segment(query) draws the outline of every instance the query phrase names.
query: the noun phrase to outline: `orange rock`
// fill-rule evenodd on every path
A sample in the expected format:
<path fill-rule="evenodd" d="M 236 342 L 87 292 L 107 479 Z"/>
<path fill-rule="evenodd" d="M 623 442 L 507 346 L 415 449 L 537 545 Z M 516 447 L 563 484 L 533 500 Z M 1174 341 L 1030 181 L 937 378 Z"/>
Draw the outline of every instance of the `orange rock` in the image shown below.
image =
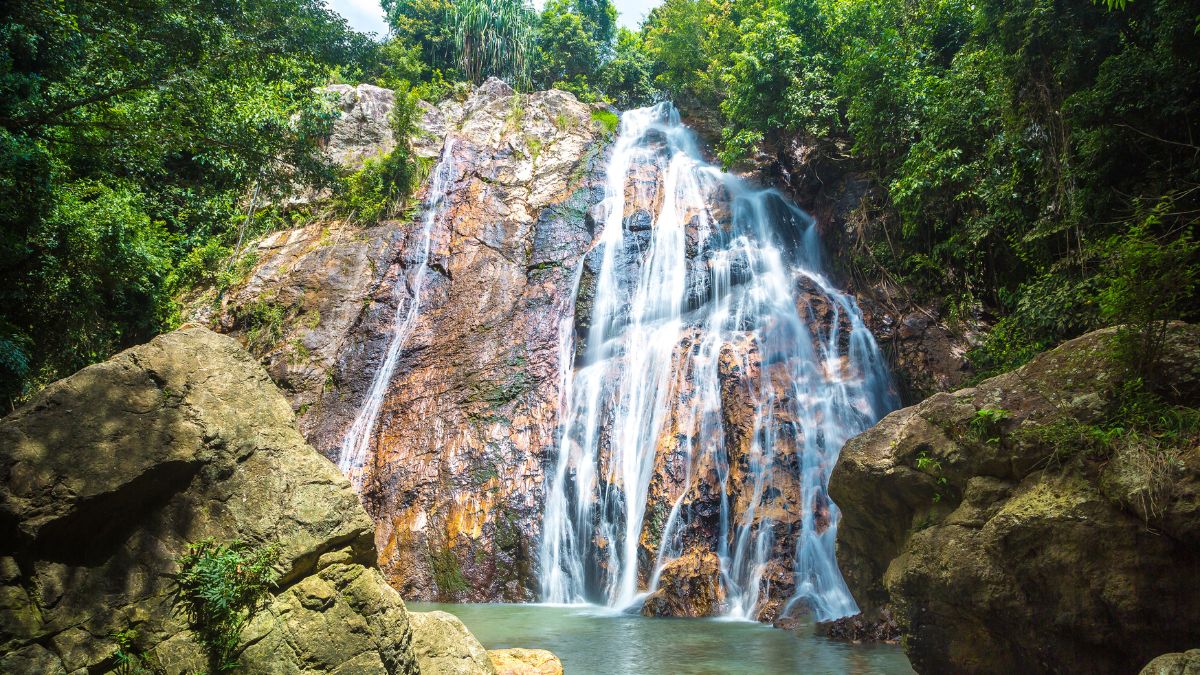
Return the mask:
<path fill-rule="evenodd" d="M 488 650 L 487 654 L 493 665 L 497 675 L 562 675 L 564 671 L 560 659 L 550 651 L 541 649 L 531 649 L 511 648 L 509 649 Z"/>
<path fill-rule="evenodd" d="M 725 593 L 720 581 L 720 561 L 716 554 L 708 550 L 693 549 L 664 566 L 657 590 L 646 598 L 641 613 L 646 616 L 704 617 L 720 615 L 724 610 Z"/>

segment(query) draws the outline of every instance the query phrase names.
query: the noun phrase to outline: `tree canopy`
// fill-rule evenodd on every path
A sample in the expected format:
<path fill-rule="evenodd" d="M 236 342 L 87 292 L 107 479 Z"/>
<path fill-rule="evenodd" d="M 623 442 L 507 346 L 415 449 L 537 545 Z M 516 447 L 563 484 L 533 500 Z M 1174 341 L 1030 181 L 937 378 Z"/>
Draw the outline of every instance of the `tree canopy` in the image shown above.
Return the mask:
<path fill-rule="evenodd" d="M 179 295 L 200 283 L 227 283 L 235 275 L 238 243 L 298 216 L 262 206 L 298 184 L 332 187 L 344 209 L 370 219 L 392 211 L 421 175 L 403 143 L 417 98 L 436 101 L 497 75 L 522 90 L 555 87 L 627 109 L 670 97 L 691 119 L 704 120 L 721 160 L 732 165 L 780 152 L 798 138 L 868 175 L 874 185 L 842 257 L 855 278 L 895 280 L 959 318 L 980 319 L 994 328 L 971 357 L 984 372 L 1008 369 L 1061 339 L 1136 316 L 1137 297 L 1162 297 L 1162 317 L 1197 319 L 1195 226 L 1200 215 L 1200 0 L 1109 2 L 1045 0 L 1016 4 L 990 0 L 664 0 L 636 31 L 619 28 L 610 0 L 548 0 L 539 13 L 523 0 L 382 0 L 391 31 L 379 41 L 353 32 L 319 0 L 31 0 L 4 5 L 0 34 L 0 398 L 13 402 L 43 384 L 174 325 Z M 397 152 L 350 176 L 339 176 L 318 151 L 335 111 L 318 88 L 333 81 L 371 82 L 398 90 Z"/>

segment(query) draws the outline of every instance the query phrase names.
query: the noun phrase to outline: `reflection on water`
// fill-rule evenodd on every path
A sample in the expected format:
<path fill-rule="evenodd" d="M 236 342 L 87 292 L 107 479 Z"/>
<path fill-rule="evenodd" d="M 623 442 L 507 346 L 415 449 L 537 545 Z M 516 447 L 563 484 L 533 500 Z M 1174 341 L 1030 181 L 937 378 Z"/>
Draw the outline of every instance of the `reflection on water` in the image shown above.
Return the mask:
<path fill-rule="evenodd" d="M 519 647 L 548 649 L 560 657 L 567 675 L 599 673 L 624 674 L 674 674 L 785 673 L 866 675 L 871 674 L 909 674 L 913 672 L 901 649 L 895 645 L 854 645 L 813 636 L 809 624 L 792 633 L 747 621 L 645 618 L 590 606 L 567 606 L 479 604 L 442 604 L 410 602 L 408 606 L 411 611 L 443 610 L 457 615 L 488 649 Z"/>

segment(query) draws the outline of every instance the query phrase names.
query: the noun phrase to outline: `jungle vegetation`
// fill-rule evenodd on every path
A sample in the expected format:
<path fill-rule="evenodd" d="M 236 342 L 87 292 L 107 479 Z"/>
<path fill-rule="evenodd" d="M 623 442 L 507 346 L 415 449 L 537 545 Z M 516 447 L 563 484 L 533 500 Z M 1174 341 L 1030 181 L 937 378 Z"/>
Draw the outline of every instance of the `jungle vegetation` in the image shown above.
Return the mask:
<path fill-rule="evenodd" d="M 587 101 L 631 107 L 669 98 L 706 133 L 723 163 L 734 165 L 770 159 L 798 139 L 818 148 L 822 158 L 866 175 L 874 187 L 860 206 L 844 255 L 855 279 L 899 282 L 921 301 L 940 301 L 952 322 L 978 321 L 991 328 L 971 357 L 981 375 L 1008 370 L 1056 343 L 1101 325 L 1136 323 L 1129 354 L 1153 354 L 1154 325 L 1198 317 L 1196 224 L 1200 216 L 1200 1 L 1194 0 L 972 0 L 664 0 L 635 31 L 620 28 L 610 0 L 548 0 L 539 12 L 521 0 L 382 0 L 392 30 L 385 37 L 356 34 L 318 0 L 33 0 L 5 5 L 0 32 L 0 400 L 6 409 L 40 386 L 177 324 L 179 293 L 199 283 L 231 284 L 242 243 L 300 216 L 270 207 L 270 196 L 303 184 L 332 188 L 346 207 L 377 215 L 407 194 L 420 174 L 403 151 L 355 177 L 339 176 L 318 151 L 335 109 L 318 87 L 333 82 L 372 82 L 399 92 L 398 137 L 410 133 L 416 100 L 439 101 L 495 75 L 524 91 L 560 87 Z"/>

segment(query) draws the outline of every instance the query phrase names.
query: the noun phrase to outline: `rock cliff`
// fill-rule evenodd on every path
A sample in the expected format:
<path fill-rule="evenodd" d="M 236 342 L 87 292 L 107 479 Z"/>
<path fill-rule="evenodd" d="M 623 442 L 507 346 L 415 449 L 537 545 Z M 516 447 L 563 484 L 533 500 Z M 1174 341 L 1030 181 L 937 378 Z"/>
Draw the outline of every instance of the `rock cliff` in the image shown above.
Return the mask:
<path fill-rule="evenodd" d="M 183 617 L 172 608 L 172 576 L 186 544 L 207 538 L 280 545 L 280 578 L 273 596 L 242 633 L 238 661 L 245 672 L 418 673 L 405 606 L 377 568 L 372 524 L 345 477 L 307 445 L 296 428 L 293 411 L 260 366 L 232 339 L 197 327 L 164 335 L 53 384 L 0 424 L 0 673 L 103 672 L 116 666 L 117 632 L 135 630 L 134 649 L 169 674 L 206 670 L 206 659 Z"/>
<path fill-rule="evenodd" d="M 542 508 L 542 473 L 556 428 L 559 379 L 558 325 L 572 306 L 573 270 L 592 242 L 594 225 L 587 211 L 601 196 L 603 153 L 612 132 L 593 119 L 594 108 L 559 90 L 520 95 L 493 79 L 465 99 L 426 107 L 413 143 L 415 152 L 446 172 L 446 197 L 432 223 L 427 260 L 423 255 L 422 208 L 404 218 L 365 226 L 332 219 L 272 235 L 257 243 L 258 261 L 247 282 L 227 295 L 213 325 L 244 340 L 288 395 L 306 437 L 321 452 L 336 462 L 344 436 L 361 408 L 395 332 L 397 311 L 419 302 L 419 310 L 397 362 L 372 431 L 370 461 L 362 476 L 362 501 L 376 522 L 381 564 L 389 580 L 410 599 L 534 600 L 537 535 Z M 329 143 L 330 154 L 350 167 L 360 158 L 392 147 L 378 138 L 390 112 L 391 94 L 364 86 L 342 89 L 343 114 Z M 251 319 L 259 315 L 281 317 L 267 332 Z M 414 286 L 414 270 L 428 263 L 422 286 Z"/>
<path fill-rule="evenodd" d="M 895 412 L 847 443 L 832 475 L 830 492 L 843 511 L 837 558 L 858 603 L 870 614 L 889 603 L 904 634 L 903 643 L 919 672 L 1068 672 L 1133 673 L 1156 655 L 1200 644 L 1200 626 L 1185 617 L 1200 616 L 1200 593 L 1196 593 L 1196 571 L 1200 569 L 1200 449 L 1194 445 L 1164 453 L 1121 444 L 1122 433 L 1101 451 L 1089 446 L 1098 442 L 1087 426 L 1112 414 L 1127 374 L 1112 360 L 1110 329 L 1082 336 L 1038 357 L 1021 369 Z M 1195 407 L 1200 398 L 1200 327 L 1175 324 L 1167 336 L 1165 390 L 1176 404 Z"/>

